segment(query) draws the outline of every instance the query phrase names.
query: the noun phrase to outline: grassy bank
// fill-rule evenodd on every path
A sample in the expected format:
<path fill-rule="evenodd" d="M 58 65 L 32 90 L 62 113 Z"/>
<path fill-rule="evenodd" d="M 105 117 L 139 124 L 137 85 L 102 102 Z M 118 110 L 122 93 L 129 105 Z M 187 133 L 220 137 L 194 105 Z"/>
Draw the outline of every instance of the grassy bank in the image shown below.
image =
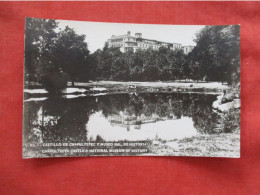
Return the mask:
<path fill-rule="evenodd" d="M 72 82 L 68 82 L 67 89 L 74 90 L 74 92 L 77 88 L 76 94 L 81 94 L 83 89 L 85 94 L 90 94 L 102 92 L 111 93 L 111 94 L 135 92 L 140 93 L 169 93 L 174 92 L 203 93 L 222 94 L 223 91 L 229 89 L 229 87 L 219 82 L 197 82 L 199 83 L 193 82 L 131 82 L 109 81 L 96 81 L 94 82 L 76 82 L 73 87 L 71 83 Z M 38 93 L 37 94 L 37 90 L 44 90 L 44 87 L 42 85 L 35 83 L 27 83 L 24 88 L 27 94 L 42 95 L 43 93 Z M 49 93 L 44 93 L 46 96 Z M 28 92 L 31 90 L 33 92 Z"/>
<path fill-rule="evenodd" d="M 217 89 L 226 89 L 229 87 L 226 85 L 221 84 L 221 82 L 197 82 L 199 83 L 193 82 L 130 82 L 110 81 L 98 81 L 96 82 L 90 82 L 86 83 L 78 82 L 75 83 L 75 86 L 89 87 L 93 87 L 97 86 L 110 88 L 113 87 L 127 87 L 130 85 L 135 85 L 138 87 L 171 87 L 190 88 L 190 87 L 194 88 L 198 88 Z"/>
<path fill-rule="evenodd" d="M 165 141 L 157 141 L 157 143 L 150 146 L 151 153 L 154 155 L 178 156 L 190 156 L 225 157 L 240 157 L 240 132 L 238 131 L 234 133 L 230 133 L 210 134 L 212 135 L 205 134 L 179 140 Z"/>
<path fill-rule="evenodd" d="M 127 91 L 129 90 L 129 86 L 133 86 L 135 87 L 135 91 L 142 92 L 174 92 L 178 91 L 183 92 L 183 91 L 194 92 L 215 92 L 220 93 L 224 90 L 230 88 L 226 85 L 224 85 L 219 82 L 198 82 L 200 83 L 192 82 L 131 82 L 109 81 L 99 81 L 97 82 L 81 83 L 79 82 L 75 83 L 75 87 L 91 88 L 95 87 L 102 88 L 106 88 L 108 92 L 114 92 Z"/>
<path fill-rule="evenodd" d="M 135 146 L 131 147 L 127 147 L 127 149 L 142 149 L 147 149 L 147 152 L 141 153 L 127 152 L 117 153 L 105 153 L 101 152 L 95 153 L 90 153 L 86 152 L 80 153 L 76 153 L 77 156 L 87 156 L 91 155 L 98 156 L 108 155 L 112 156 L 125 155 L 135 156 L 138 155 L 151 156 L 149 155 L 158 156 L 187 156 L 222 157 L 233 157 L 237 158 L 240 157 L 240 134 L 238 131 L 234 133 L 207 134 L 199 135 L 189 138 L 179 139 L 168 141 L 162 140 L 150 141 L 146 140 L 142 141 L 138 141 L 141 143 L 146 142 L 152 143 L 147 146 L 141 147 Z M 71 152 L 74 149 L 89 150 L 93 147 L 73 147 L 67 148 L 69 152 L 63 153 L 55 153 L 51 152 L 43 154 L 41 150 L 53 150 L 55 151 L 59 149 L 64 150 L 64 147 L 42 147 L 42 146 L 30 148 L 24 146 L 23 150 L 23 154 L 24 158 L 39 157 L 50 157 L 54 156 L 58 157 L 71 156 L 75 156 L 75 153 Z M 126 148 L 121 146 L 122 147 L 109 147 L 109 149 L 126 149 Z M 107 149 L 103 147 L 94 147 L 96 149 L 100 148 Z M 122 140 L 116 143 L 125 143 Z M 106 140 L 102 142 L 107 143 Z"/>

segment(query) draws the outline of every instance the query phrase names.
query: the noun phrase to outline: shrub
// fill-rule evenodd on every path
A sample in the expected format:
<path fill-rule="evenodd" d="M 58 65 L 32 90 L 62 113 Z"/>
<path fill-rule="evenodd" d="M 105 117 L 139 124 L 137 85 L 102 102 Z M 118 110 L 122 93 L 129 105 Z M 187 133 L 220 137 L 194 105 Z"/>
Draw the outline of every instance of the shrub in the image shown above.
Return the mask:
<path fill-rule="evenodd" d="M 223 132 L 228 133 L 232 132 L 236 132 L 239 131 L 240 127 L 240 110 L 238 109 L 234 109 L 236 110 L 231 110 L 224 114 L 223 123 L 224 124 L 223 128 Z"/>
<path fill-rule="evenodd" d="M 67 87 L 68 77 L 66 73 L 60 72 L 53 72 L 55 73 L 50 73 L 44 77 L 43 84 L 44 88 L 51 94 L 56 94 L 61 93 L 61 91 Z"/>

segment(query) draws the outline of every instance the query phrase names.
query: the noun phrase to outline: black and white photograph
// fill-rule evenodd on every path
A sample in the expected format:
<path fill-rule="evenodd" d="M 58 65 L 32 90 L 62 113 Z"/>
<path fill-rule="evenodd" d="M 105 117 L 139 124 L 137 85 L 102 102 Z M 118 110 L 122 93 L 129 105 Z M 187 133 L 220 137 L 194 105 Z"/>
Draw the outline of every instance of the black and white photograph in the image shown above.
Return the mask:
<path fill-rule="evenodd" d="M 23 125 L 23 158 L 70 157 L 97 156 L 180 156 L 219 157 L 240 158 L 240 25 L 187 25 L 116 23 L 59 20 L 35 18 L 25 18 L 25 25 Z"/>

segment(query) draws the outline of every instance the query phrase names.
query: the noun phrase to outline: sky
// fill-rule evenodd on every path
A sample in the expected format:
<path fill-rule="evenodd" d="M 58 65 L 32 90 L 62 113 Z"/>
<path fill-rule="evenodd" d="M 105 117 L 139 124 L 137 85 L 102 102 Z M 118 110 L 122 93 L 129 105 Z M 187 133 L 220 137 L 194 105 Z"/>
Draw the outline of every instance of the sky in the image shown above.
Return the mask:
<path fill-rule="evenodd" d="M 113 35 L 120 35 L 127 34 L 127 31 L 130 31 L 133 37 L 136 33 L 142 33 L 142 38 L 152 39 L 165 42 L 174 43 L 179 43 L 183 45 L 190 45 L 194 46 L 197 44 L 192 40 L 194 40 L 196 32 L 200 31 L 204 26 L 200 25 L 178 25 L 146 24 L 114 23 L 94 22 L 76 21 L 62 20 L 58 20 L 59 24 L 59 28 L 64 29 L 66 25 L 74 29 L 77 34 L 83 34 L 87 36 L 85 40 L 88 44 L 88 48 L 92 54 L 94 52 L 98 49 L 102 49 L 106 41 Z"/>

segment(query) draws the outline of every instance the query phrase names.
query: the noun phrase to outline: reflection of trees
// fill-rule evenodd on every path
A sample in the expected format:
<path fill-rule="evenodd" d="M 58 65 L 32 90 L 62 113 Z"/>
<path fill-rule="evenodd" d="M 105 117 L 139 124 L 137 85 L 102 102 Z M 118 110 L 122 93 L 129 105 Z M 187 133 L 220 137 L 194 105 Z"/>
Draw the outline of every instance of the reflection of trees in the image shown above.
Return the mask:
<path fill-rule="evenodd" d="M 45 141 L 50 141 L 69 142 L 78 141 L 76 142 L 86 141 L 86 124 L 89 119 L 89 114 L 94 111 L 91 110 L 94 104 L 94 99 L 86 101 L 82 102 L 78 101 L 81 99 L 76 99 L 72 101 L 68 100 L 46 102 L 46 110 L 46 114 L 49 115 L 54 116 L 58 114 L 59 119 L 58 119 L 56 124 L 51 126 L 53 128 L 51 132 L 49 129 L 51 128 L 45 128 L 44 135 Z M 55 111 L 51 113 L 50 111 Z"/>
<path fill-rule="evenodd" d="M 107 117 L 112 114 L 117 114 L 121 111 L 124 110 L 126 102 L 130 101 L 128 95 L 108 95 L 106 96 L 102 96 L 98 98 L 98 104 L 97 109 L 98 111 L 101 110 L 104 116 Z"/>
<path fill-rule="evenodd" d="M 214 133 L 214 126 L 217 119 L 217 115 L 212 111 L 212 103 L 215 99 L 215 96 L 210 95 L 194 94 L 188 94 L 175 93 L 171 94 L 140 94 L 136 96 L 132 95 L 117 95 L 110 97 L 102 97 L 102 103 L 99 104 L 99 109 L 103 111 L 103 114 L 107 117 L 116 114 L 119 115 L 121 111 L 130 116 L 138 116 L 143 115 L 148 118 L 152 116 L 157 116 L 158 119 L 167 117 L 168 118 L 173 118 L 179 119 L 183 116 L 187 117 L 191 117 L 194 123 L 195 128 L 199 131 L 203 133 Z"/>
<path fill-rule="evenodd" d="M 134 95 L 130 95 L 130 97 L 128 105 L 125 110 L 126 110 L 127 113 L 131 115 L 139 116 L 141 115 L 144 104 L 143 102 L 143 98 L 142 98 L 139 96 Z"/>
<path fill-rule="evenodd" d="M 114 111 L 113 114 L 117 114 L 121 111 L 127 110 L 129 115 L 134 114 L 138 116 L 142 114 L 148 117 L 155 115 L 161 118 L 165 117 L 172 118 L 173 116 L 177 119 L 179 119 L 183 116 L 187 117 L 191 117 L 194 123 L 195 128 L 202 133 L 214 133 L 214 129 L 216 121 L 218 116 L 212 110 L 212 103 L 215 99 L 215 96 L 211 95 L 193 94 L 187 94 L 175 93 L 173 94 L 139 94 L 138 97 L 130 96 L 129 99 L 125 97 L 117 96 L 120 101 L 120 107 L 113 107 L 112 110 Z M 113 104 L 114 106 L 117 104 Z"/>
<path fill-rule="evenodd" d="M 32 141 L 42 140 L 44 142 L 84 142 L 87 138 L 87 132 L 86 125 L 91 114 L 98 111 L 102 111 L 103 115 L 106 117 L 118 115 L 122 113 L 127 116 L 136 117 L 140 117 L 144 119 L 154 118 L 155 119 L 169 118 L 170 119 L 174 118 L 179 119 L 183 116 L 192 118 L 195 127 L 199 132 L 206 133 L 214 133 L 214 128 L 216 124 L 217 116 L 212 110 L 212 103 L 215 99 L 215 96 L 210 95 L 173 93 L 171 94 L 147 94 L 129 95 L 125 94 L 121 95 L 113 95 L 101 96 L 97 98 L 91 97 L 72 99 L 54 99 L 54 98 L 41 102 L 25 102 L 24 125 L 24 139 Z"/>
<path fill-rule="evenodd" d="M 30 120 L 29 126 L 25 126 L 25 139 L 32 141 L 37 139 L 42 139 L 43 142 L 81 142 L 86 141 L 86 133 L 87 135 L 86 125 L 89 119 L 89 115 L 94 112 L 95 108 L 95 103 L 94 98 L 89 98 L 85 101 L 80 101 L 80 97 L 79 99 L 74 99 L 73 101 L 68 99 L 50 99 L 44 102 L 30 103 L 29 110 L 30 108 L 30 112 L 25 112 L 29 115 L 25 115 L 25 120 Z M 38 115 L 34 113 L 38 113 Z"/>
<path fill-rule="evenodd" d="M 210 96 L 204 95 L 205 96 L 197 97 L 196 101 L 193 102 L 192 113 L 193 114 L 192 117 L 194 124 L 195 128 L 202 133 L 214 133 L 214 125 L 216 121 L 217 117 L 217 113 L 216 115 L 212 110 L 212 102 L 214 101 L 214 97 Z"/>
<path fill-rule="evenodd" d="M 40 105 L 36 102 L 25 102 L 24 105 L 24 110 L 23 127 L 23 141 L 24 143 L 28 143 L 28 141 L 32 142 L 33 141 L 37 141 L 39 136 L 36 132 L 34 134 L 34 123 L 36 120 L 37 116 L 37 112 L 40 108 Z"/>

